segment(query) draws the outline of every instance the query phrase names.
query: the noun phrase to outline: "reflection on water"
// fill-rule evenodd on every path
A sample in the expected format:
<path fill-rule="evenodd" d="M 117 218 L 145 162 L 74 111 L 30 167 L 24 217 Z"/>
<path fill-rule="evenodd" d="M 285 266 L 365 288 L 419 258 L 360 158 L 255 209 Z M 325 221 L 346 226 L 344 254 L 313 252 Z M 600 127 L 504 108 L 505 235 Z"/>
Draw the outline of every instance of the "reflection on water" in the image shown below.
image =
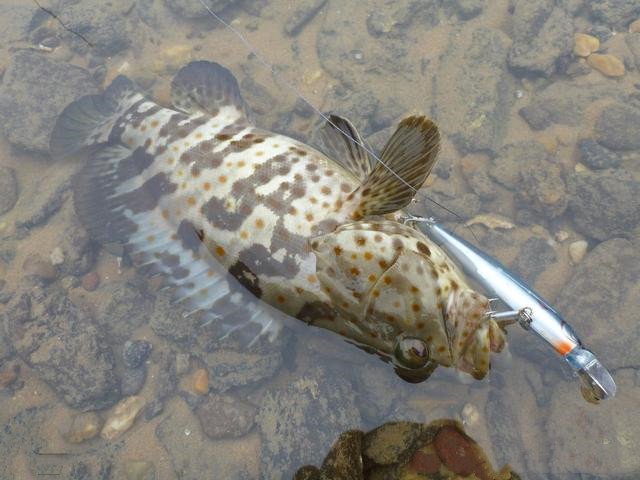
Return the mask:
<path fill-rule="evenodd" d="M 509 464 L 525 478 L 635 478 L 640 472 L 637 453 L 639 431 L 632 417 L 638 392 L 638 268 L 640 124 L 640 31 L 638 3 L 609 1 L 416 1 L 349 3 L 221 0 L 209 3 L 275 65 L 278 72 L 321 109 L 348 117 L 370 146 L 379 152 L 403 117 L 424 112 L 436 120 L 442 131 L 443 152 L 423 191 L 431 198 L 472 223 L 479 245 L 505 263 L 550 300 L 616 376 L 619 397 L 596 407 L 586 404 L 556 357 L 522 330 L 510 329 L 506 351 L 492 358 L 492 369 L 483 381 L 472 381 L 440 368 L 423 384 L 408 384 L 397 377 L 389 366 L 320 329 L 286 327 L 274 342 L 260 341 L 248 349 L 239 337 L 221 341 L 217 325 L 173 302 L 159 279 L 148 279 L 119 256 L 117 245 L 99 246 L 90 238 L 72 206 L 73 178 L 83 165 L 81 159 L 49 156 L 49 138 L 59 112 L 74 99 L 99 92 L 119 74 L 126 74 L 163 105 L 170 105 L 169 84 L 177 70 L 195 58 L 217 61 L 232 69 L 258 126 L 310 142 L 322 121 L 301 101 L 284 87 L 194 0 L 53 1 L 42 4 L 54 17 L 27 0 L 4 0 L 0 6 L 0 50 L 2 138 L 0 145 L 0 386 L 0 479 L 57 477 L 78 479 L 291 478 L 302 464 L 319 465 L 340 434 L 349 429 L 368 430 L 389 421 L 430 422 L 438 418 L 459 418 L 495 466 Z M 412 208 L 417 213 L 434 215 L 454 228 L 461 221 L 423 198 Z M 465 228 L 456 232 L 476 242 Z"/>

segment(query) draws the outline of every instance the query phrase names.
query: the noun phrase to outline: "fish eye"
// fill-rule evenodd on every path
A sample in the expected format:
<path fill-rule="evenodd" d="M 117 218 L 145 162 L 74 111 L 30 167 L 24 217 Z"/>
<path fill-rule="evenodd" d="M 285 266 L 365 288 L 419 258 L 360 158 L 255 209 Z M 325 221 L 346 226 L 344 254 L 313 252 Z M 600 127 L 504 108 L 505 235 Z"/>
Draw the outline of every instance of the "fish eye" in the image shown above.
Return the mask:
<path fill-rule="evenodd" d="M 425 342 L 419 338 L 411 337 L 404 337 L 400 336 L 396 339 L 393 356 L 394 363 L 401 367 L 409 369 L 416 369 L 424 367 L 429 361 L 429 351 Z"/>

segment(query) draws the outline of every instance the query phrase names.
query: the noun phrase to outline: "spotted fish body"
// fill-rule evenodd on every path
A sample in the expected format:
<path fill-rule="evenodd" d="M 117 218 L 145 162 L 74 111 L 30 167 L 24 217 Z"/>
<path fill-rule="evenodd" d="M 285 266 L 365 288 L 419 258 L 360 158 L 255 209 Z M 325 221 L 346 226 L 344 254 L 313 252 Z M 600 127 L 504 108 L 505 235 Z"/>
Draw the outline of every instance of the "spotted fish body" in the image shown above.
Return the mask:
<path fill-rule="evenodd" d="M 324 145 L 332 158 L 298 141 L 253 126 L 232 73 L 211 62 L 195 62 L 180 70 L 172 85 L 172 108 L 162 107 L 139 93 L 128 79 L 119 76 L 102 95 L 85 97 L 71 104 L 59 118 L 51 142 L 53 154 L 66 155 L 88 147 L 93 154 L 75 184 L 75 208 L 88 229 L 98 240 L 124 244 L 138 264 L 165 274 L 180 301 L 188 302 L 195 311 L 207 311 L 226 334 L 247 332 L 254 339 L 265 333 L 276 334 L 278 329 L 274 316 L 261 302 L 302 321 L 336 331 L 352 341 L 391 359 L 399 338 L 414 337 L 428 345 L 428 357 L 433 364 L 453 365 L 481 377 L 489 367 L 488 352 L 502 347 L 501 331 L 484 317 L 487 300 L 470 289 L 454 265 L 439 248 L 418 231 L 393 220 L 430 173 L 438 150 L 438 128 L 423 117 L 405 118 L 381 155 L 384 165 L 374 163 L 360 146 L 345 139 L 344 132 L 359 141 L 359 136 L 348 121 L 335 116 L 323 131 Z"/>

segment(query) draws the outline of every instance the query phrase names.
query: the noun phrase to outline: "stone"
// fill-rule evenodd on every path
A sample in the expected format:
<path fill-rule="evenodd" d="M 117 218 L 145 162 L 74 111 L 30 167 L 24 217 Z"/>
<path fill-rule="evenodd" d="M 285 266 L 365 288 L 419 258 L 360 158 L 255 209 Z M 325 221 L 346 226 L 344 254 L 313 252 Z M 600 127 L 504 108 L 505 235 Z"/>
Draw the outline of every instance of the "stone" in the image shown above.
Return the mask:
<path fill-rule="evenodd" d="M 630 33 L 640 33 L 640 17 L 629 24 L 628 31 Z"/>
<path fill-rule="evenodd" d="M 213 439 L 228 438 L 237 438 L 245 436 L 254 427 L 254 420 L 257 410 L 254 406 L 244 401 L 237 397 L 229 395 L 219 395 L 213 394 L 207 396 L 205 400 L 196 408 L 195 412 L 201 424 L 203 431 L 208 437 Z"/>
<path fill-rule="evenodd" d="M 131 396 L 124 399 L 116 405 L 111 413 L 106 420 L 102 429 L 100 435 L 104 440 L 111 441 L 119 437 L 133 426 L 134 421 L 146 403 L 143 397 L 137 396 Z"/>
<path fill-rule="evenodd" d="M 533 141 L 526 141 L 512 144 L 507 144 L 500 149 L 496 157 L 492 159 L 488 171 L 490 177 L 500 184 L 507 188 L 514 190 L 519 189 L 521 178 L 521 170 L 525 165 L 537 163 L 541 161 L 546 161 L 548 155 L 544 147 L 541 143 Z"/>
<path fill-rule="evenodd" d="M 327 2 L 327 0 L 304 0 L 302 1 L 296 2 L 294 10 L 287 18 L 283 28 L 285 33 L 290 36 L 297 36 L 302 30 L 318 13 Z"/>
<path fill-rule="evenodd" d="M 413 445 L 419 440 L 424 431 L 423 425 L 410 422 L 391 422 L 383 425 L 367 433 L 362 447 L 363 453 L 363 458 L 377 465 L 392 465 L 401 461 L 407 450 L 411 450 Z"/>
<path fill-rule="evenodd" d="M 0 166 L 0 216 L 10 211 L 17 202 L 19 194 L 19 190 L 14 170 L 9 167 Z"/>
<path fill-rule="evenodd" d="M 510 266 L 512 271 L 530 285 L 533 285 L 539 275 L 546 270 L 549 265 L 556 261 L 556 254 L 554 250 L 545 239 L 536 236 L 528 239 L 523 243 L 514 261 Z"/>
<path fill-rule="evenodd" d="M 598 50 L 600 46 L 600 42 L 598 38 L 591 35 L 586 34 L 582 33 L 574 33 L 574 44 L 573 51 L 574 55 L 581 57 L 587 57 Z"/>
<path fill-rule="evenodd" d="M 67 442 L 74 443 L 81 443 L 97 436 L 101 429 L 103 423 L 99 416 L 93 412 L 87 412 L 83 413 L 77 414 L 65 420 L 65 422 L 59 428 L 60 433 Z"/>
<path fill-rule="evenodd" d="M 152 300 L 144 291 L 142 286 L 131 281 L 117 281 L 119 282 L 104 283 L 101 288 L 101 292 L 105 295 L 106 300 L 95 304 L 95 319 L 109 334 L 115 341 L 124 343 L 133 333 L 136 329 L 144 325 L 150 320 L 152 307 Z"/>
<path fill-rule="evenodd" d="M 164 409 L 164 402 L 160 399 L 156 398 L 147 404 L 144 410 L 144 420 L 149 421 L 162 413 Z"/>
<path fill-rule="evenodd" d="M 640 277 L 640 267 L 636 261 L 638 245 L 618 237 L 596 245 L 575 268 L 572 276 L 558 295 L 555 306 L 563 315 L 566 321 L 575 328 L 586 345 L 594 351 L 610 370 L 629 367 L 637 369 L 640 364 L 640 353 L 635 347 L 640 337 L 640 326 L 637 321 L 637 312 L 640 307 L 640 287 L 638 281 Z"/>
<path fill-rule="evenodd" d="M 364 436 L 363 432 L 356 430 L 350 430 L 341 434 L 331 448 L 323 462 L 321 469 L 323 476 L 320 478 L 337 479 L 364 480 L 362 460 L 362 445 Z"/>
<path fill-rule="evenodd" d="M 357 375 L 354 375 L 354 382 L 357 386 L 356 393 L 357 404 L 363 418 L 366 418 L 370 423 L 374 425 L 378 424 L 389 416 L 394 405 L 401 398 L 406 391 L 405 386 L 407 384 L 395 375 L 391 375 L 386 365 L 382 366 L 366 364 L 357 370 Z"/>
<path fill-rule="evenodd" d="M 520 206 L 535 213 L 540 217 L 546 219 L 557 218 L 565 212 L 568 202 L 565 182 L 562 177 L 562 170 L 559 165 L 541 157 L 539 161 L 530 163 L 520 163 L 520 185 L 517 189 L 518 202 Z"/>
<path fill-rule="evenodd" d="M 17 41 L 24 40 L 26 37 L 34 17 L 38 12 L 38 8 L 36 4 L 30 5 L 26 4 L 22 5 L 18 2 L 3 2 L 0 6 L 0 17 L 5 20 L 3 27 L 3 47 Z"/>
<path fill-rule="evenodd" d="M 625 67 L 623 62 L 612 54 L 592 54 L 587 59 L 587 63 L 593 68 L 597 70 L 601 73 L 609 77 L 622 77 L 625 73 Z"/>
<path fill-rule="evenodd" d="M 637 127 L 640 123 L 640 109 L 619 103 L 615 103 L 605 108 L 600 114 L 596 123 L 596 138 L 598 142 L 604 146 L 613 150 L 635 150 L 640 149 L 640 136 L 637 131 Z"/>
<path fill-rule="evenodd" d="M 123 350 L 122 356 L 125 366 L 130 369 L 134 369 L 142 365 L 148 358 L 153 348 L 152 344 L 146 340 L 126 340 Z"/>
<path fill-rule="evenodd" d="M 590 238 L 602 241 L 613 237 L 629 235 L 640 222 L 640 184 L 629 172 L 620 169 L 568 174 L 566 178 L 571 218 L 577 231 Z"/>
<path fill-rule="evenodd" d="M 123 372 L 121 382 L 121 394 L 124 396 L 130 396 L 138 394 L 145 384 L 147 375 L 147 370 L 145 365 L 143 365 L 133 369 L 127 369 Z"/>
<path fill-rule="evenodd" d="M 569 244 L 568 249 L 569 256 L 574 264 L 577 264 L 581 262 L 586 254 L 588 249 L 588 243 L 583 240 L 579 240 Z"/>
<path fill-rule="evenodd" d="M 126 480 L 156 480 L 156 471 L 155 466 L 152 461 L 136 460 L 128 460 L 125 465 L 125 470 Z"/>
<path fill-rule="evenodd" d="M 435 99 L 434 117 L 444 133 L 450 136 L 458 149 L 465 153 L 472 152 L 495 152 L 500 146 L 505 135 L 509 109 L 514 98 L 510 93 L 513 89 L 512 81 L 504 69 L 509 41 L 502 32 L 484 27 L 461 30 L 460 36 L 452 39 L 450 48 L 443 54 L 441 63 L 434 77 Z"/>
<path fill-rule="evenodd" d="M 275 375 L 282 363 L 282 354 L 278 351 L 264 354 L 248 352 L 239 352 L 231 350 L 221 349 L 214 352 L 200 355 L 201 360 L 206 364 L 209 375 L 209 386 L 213 391 L 222 393 L 232 388 L 252 384 Z"/>
<path fill-rule="evenodd" d="M 193 380 L 193 388 L 194 392 L 200 395 L 206 395 L 209 390 L 209 378 L 208 373 L 206 369 L 200 368 L 194 373 Z"/>
<path fill-rule="evenodd" d="M 635 478 L 640 470 L 640 457 L 635 453 L 640 446 L 637 433 L 637 418 L 635 414 L 640 388 L 634 378 L 633 371 L 626 370 L 614 373 L 619 388 L 615 400 L 603 402 L 598 408 L 584 401 L 572 383 L 561 384 L 554 388 L 545 430 L 547 444 L 562 446 L 550 449 L 549 474 L 547 478 L 573 478 L 630 479 Z"/>
<path fill-rule="evenodd" d="M 1 125 L 5 135 L 12 145 L 31 151 L 45 154 L 49 153 L 49 140 L 57 117 L 67 105 L 80 96 L 99 92 L 89 72 L 79 67 L 64 63 L 54 61 L 46 55 L 32 50 L 20 50 L 14 54 L 12 62 L 5 72 L 0 92 L 0 115 L 2 119 Z"/>
<path fill-rule="evenodd" d="M 580 154 L 580 161 L 592 169 L 601 169 L 614 168 L 619 166 L 621 160 L 619 155 L 615 152 L 601 145 L 594 140 L 590 139 L 583 139 L 578 142 L 578 147 Z"/>
<path fill-rule="evenodd" d="M 263 398 L 256 421 L 259 427 L 262 440 L 261 468 L 262 478 L 292 478 L 296 466 L 309 463 L 318 464 L 322 461 L 322 457 L 343 430 L 359 427 L 360 419 L 352 386 L 340 376 L 321 367 L 315 367 L 291 380 L 285 387 L 266 394 Z"/>
<path fill-rule="evenodd" d="M 57 270 L 52 264 L 50 260 L 43 258 L 36 254 L 28 257 L 23 263 L 22 268 L 23 274 L 27 277 L 32 277 L 44 282 L 52 282 L 57 278 L 58 274 Z"/>
<path fill-rule="evenodd" d="M 93 271 L 88 273 L 83 276 L 81 281 L 81 285 L 85 290 L 90 292 L 95 291 L 98 287 L 100 282 L 100 278 L 97 272 Z"/>
<path fill-rule="evenodd" d="M 4 364 L 0 363 L 0 391 L 1 391 L 10 387 L 15 383 L 18 377 L 19 370 L 19 365 L 11 363 L 3 365 Z"/>
<path fill-rule="evenodd" d="M 514 16 L 514 42 L 510 49 L 507 61 L 510 68 L 513 72 L 520 76 L 539 75 L 549 77 L 556 69 L 556 65 L 559 59 L 567 55 L 573 47 L 573 18 L 561 7 L 553 7 L 553 3 L 546 0 L 539 2 L 531 2 L 527 0 L 516 0 L 515 5 Z"/>
<path fill-rule="evenodd" d="M 630 19 L 635 18 L 640 14 L 640 6 L 636 0 L 588 0 L 585 3 L 589 13 L 596 23 L 604 23 L 612 27 L 618 27 L 620 30 L 626 27 Z"/>
<path fill-rule="evenodd" d="M 79 311 L 62 291 L 27 285 L 18 291 L 7 305 L 2 320 L 17 353 L 34 371 L 37 376 L 48 384 L 69 406 L 83 411 L 94 410 L 109 407 L 119 399 L 119 381 L 115 374 L 115 359 L 111 347 L 104 342 L 104 335 L 83 312 Z"/>
<path fill-rule="evenodd" d="M 417 18 L 423 18 L 433 24 L 437 22 L 437 7 L 436 2 L 430 1 L 402 0 L 392 2 L 376 6 L 367 17 L 367 26 L 369 33 L 373 36 L 397 36 Z"/>
<path fill-rule="evenodd" d="M 469 20 L 481 14 L 486 6 L 486 0 L 455 0 L 454 3 L 456 8 L 456 12 L 458 16 L 461 20 Z"/>

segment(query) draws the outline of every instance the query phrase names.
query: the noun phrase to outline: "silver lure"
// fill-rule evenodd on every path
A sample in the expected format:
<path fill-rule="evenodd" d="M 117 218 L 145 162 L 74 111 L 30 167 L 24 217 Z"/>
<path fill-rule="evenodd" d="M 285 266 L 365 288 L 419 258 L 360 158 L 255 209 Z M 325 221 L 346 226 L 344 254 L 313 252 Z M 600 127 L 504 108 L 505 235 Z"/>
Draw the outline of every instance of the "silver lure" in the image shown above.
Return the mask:
<path fill-rule="evenodd" d="M 512 310 L 503 312 L 488 312 L 493 319 L 507 321 L 517 321 L 524 329 L 534 331 L 560 355 L 564 358 L 581 380 L 583 396 L 590 401 L 598 401 L 613 397 L 616 392 L 616 385 L 610 373 L 590 350 L 586 348 L 570 325 L 539 295 L 496 260 L 453 233 L 448 231 L 432 219 L 408 215 L 405 222 L 418 224 L 424 233 L 456 261 L 465 274 L 479 284 L 489 293 L 497 297 Z"/>

